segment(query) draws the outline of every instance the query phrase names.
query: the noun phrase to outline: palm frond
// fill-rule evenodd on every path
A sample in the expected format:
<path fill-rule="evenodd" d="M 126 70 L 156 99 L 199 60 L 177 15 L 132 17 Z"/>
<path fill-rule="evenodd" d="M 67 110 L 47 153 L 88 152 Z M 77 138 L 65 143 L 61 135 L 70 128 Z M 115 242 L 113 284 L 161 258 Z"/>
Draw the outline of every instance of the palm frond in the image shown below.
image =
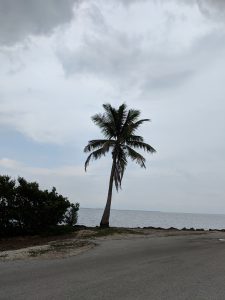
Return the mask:
<path fill-rule="evenodd" d="M 143 142 L 144 140 L 142 136 L 135 135 L 132 135 L 128 136 L 126 140 L 132 142 Z"/>
<path fill-rule="evenodd" d="M 129 125 L 133 124 L 134 121 L 136 121 L 140 114 L 140 111 L 139 110 L 135 110 L 131 109 L 127 112 L 126 119 L 124 121 L 123 126 L 121 131 L 121 135 L 125 136 L 124 137 L 130 134 Z"/>
<path fill-rule="evenodd" d="M 92 120 L 101 130 L 103 134 L 106 138 L 111 138 L 116 136 L 116 132 L 114 122 L 109 120 L 106 115 L 102 114 L 97 114 L 93 116 L 92 115 Z"/>
<path fill-rule="evenodd" d="M 125 170 L 128 162 L 127 161 L 127 157 L 126 153 L 123 148 L 119 147 L 121 148 L 117 148 L 116 158 L 117 156 L 116 163 L 114 176 L 114 180 L 115 186 L 117 190 L 118 191 L 121 186 L 124 173 Z"/>
<path fill-rule="evenodd" d="M 103 104 L 103 107 L 105 111 L 105 114 L 104 115 L 108 123 L 110 123 L 114 129 L 114 133 L 116 130 L 117 114 L 117 110 L 110 105 L 111 104 L 105 103 L 107 104 Z"/>
<path fill-rule="evenodd" d="M 148 122 L 152 120 L 149 119 L 143 119 L 139 120 L 133 123 L 129 124 L 129 132 L 130 134 L 134 134 L 134 133 L 139 127 L 141 125 L 145 122 Z"/>
<path fill-rule="evenodd" d="M 137 152 L 130 147 L 128 146 L 126 146 L 127 152 L 129 157 L 139 165 L 141 166 L 139 167 L 146 168 L 145 163 L 146 160 L 145 159 L 142 155 Z"/>
<path fill-rule="evenodd" d="M 148 144 L 143 142 L 133 141 L 127 141 L 127 145 L 131 147 L 141 149 L 147 152 L 153 153 L 157 152 L 156 151 L 153 147 Z"/>
<path fill-rule="evenodd" d="M 119 136 L 122 130 L 122 128 L 127 116 L 127 111 L 126 109 L 127 107 L 125 103 L 124 103 L 117 109 L 113 108 L 110 104 L 103 104 L 103 107 L 105 111 L 105 116 L 107 120 L 107 121 L 111 123 L 114 130 L 115 136 Z"/>
<path fill-rule="evenodd" d="M 109 150 L 109 148 L 103 147 L 99 149 L 92 152 L 88 157 L 85 163 L 85 171 L 86 171 L 91 159 L 97 160 L 98 159 L 105 155 Z"/>
<path fill-rule="evenodd" d="M 86 153 L 90 152 L 94 150 L 96 150 L 102 147 L 111 146 L 116 142 L 113 140 L 101 139 L 97 139 L 99 140 L 93 140 L 89 141 L 87 146 L 85 146 L 84 151 Z"/>
<path fill-rule="evenodd" d="M 140 110 L 130 109 L 127 115 L 127 121 L 128 123 L 132 123 L 133 121 L 133 123 L 137 121 L 141 113 Z"/>
<path fill-rule="evenodd" d="M 125 103 L 124 103 L 118 108 L 117 117 L 117 121 L 116 119 L 117 127 L 117 135 L 118 137 L 121 133 L 125 122 L 127 117 L 127 107 Z"/>

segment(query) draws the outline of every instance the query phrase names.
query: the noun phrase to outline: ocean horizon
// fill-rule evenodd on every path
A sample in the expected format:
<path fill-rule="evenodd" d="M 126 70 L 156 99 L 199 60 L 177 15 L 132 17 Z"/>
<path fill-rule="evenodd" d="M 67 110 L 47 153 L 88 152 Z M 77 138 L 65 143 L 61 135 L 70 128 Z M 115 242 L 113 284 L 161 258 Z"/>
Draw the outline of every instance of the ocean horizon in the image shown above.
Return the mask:
<path fill-rule="evenodd" d="M 179 229 L 185 228 L 204 229 L 206 230 L 211 229 L 225 229 L 225 214 L 210 214 L 188 213 L 179 213 L 169 212 L 155 211 L 133 210 L 125 210 L 111 209 L 110 222 L 110 226 L 115 227 L 126 227 L 130 228 L 141 227 L 155 227 L 168 228 L 173 227 Z M 103 211 L 103 209 L 97 208 L 80 208 L 78 215 L 78 225 L 93 226 L 99 226 L 99 225 Z"/>

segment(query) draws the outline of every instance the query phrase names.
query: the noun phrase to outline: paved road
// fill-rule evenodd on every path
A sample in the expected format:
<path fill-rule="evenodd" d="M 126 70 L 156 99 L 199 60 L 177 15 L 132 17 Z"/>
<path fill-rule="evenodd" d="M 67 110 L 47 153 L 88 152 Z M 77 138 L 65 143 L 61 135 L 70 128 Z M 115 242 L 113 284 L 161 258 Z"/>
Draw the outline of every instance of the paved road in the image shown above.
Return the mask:
<path fill-rule="evenodd" d="M 98 300 L 105 299 L 109 300 L 126 299 L 179 300 L 183 299 L 192 300 L 225 300 L 225 242 L 219 241 L 219 237 L 224 238 L 224 234 L 212 234 L 205 235 L 151 238 L 136 238 L 121 240 L 108 240 L 103 242 L 95 248 L 75 257 L 58 260 L 45 260 L 19 261 L 0 263 L 0 299 L 30 299 L 73 299 Z"/>

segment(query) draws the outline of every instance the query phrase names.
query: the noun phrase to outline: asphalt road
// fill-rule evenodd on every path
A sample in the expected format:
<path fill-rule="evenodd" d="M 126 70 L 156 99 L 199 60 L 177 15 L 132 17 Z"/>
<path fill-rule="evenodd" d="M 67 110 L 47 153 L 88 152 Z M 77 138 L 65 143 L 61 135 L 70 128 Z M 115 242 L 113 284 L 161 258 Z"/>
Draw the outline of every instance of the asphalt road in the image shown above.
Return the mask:
<path fill-rule="evenodd" d="M 203 235 L 172 237 L 136 238 L 121 240 L 105 240 L 93 249 L 77 256 L 59 260 L 35 260 L 17 261 L 0 263 L 0 299 L 55 299 L 73 299 L 86 300 L 117 299 L 130 300 L 134 299 L 171 300 L 180 299 L 195 300 L 225 300 L 225 241 L 220 241 L 219 238 L 225 238 L 224 233 L 216 234 L 210 234 Z"/>

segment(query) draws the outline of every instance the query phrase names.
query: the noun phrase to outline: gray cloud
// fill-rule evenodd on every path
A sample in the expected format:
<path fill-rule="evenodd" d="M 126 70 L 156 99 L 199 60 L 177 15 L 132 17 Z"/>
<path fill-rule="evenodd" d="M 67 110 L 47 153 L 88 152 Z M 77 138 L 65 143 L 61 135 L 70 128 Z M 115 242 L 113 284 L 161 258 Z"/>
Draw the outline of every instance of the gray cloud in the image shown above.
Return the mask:
<path fill-rule="evenodd" d="M 71 21 L 73 14 L 73 8 L 74 4 L 87 3 L 93 3 L 88 0 L 66 0 L 62 1 L 54 0 L 39 1 L 33 0 L 0 0 L 0 45 L 12 45 L 23 40 L 25 38 L 30 35 L 48 34 L 56 27 L 61 24 Z M 221 21 L 225 20 L 225 0 L 193 0 L 187 1 L 182 0 L 186 4 L 196 4 L 204 15 L 212 19 Z M 134 4 L 140 4 L 140 0 L 115 0 L 127 7 L 129 7 Z M 169 2 L 164 0 L 155 0 L 155 2 Z M 141 0 L 142 3 L 147 2 L 146 0 Z M 172 0 L 170 2 L 176 1 L 178 0 Z M 112 1 L 108 3 L 116 3 Z"/>
<path fill-rule="evenodd" d="M 201 10 L 202 13 L 208 17 L 212 18 L 216 20 L 222 20 L 224 23 L 225 17 L 225 1 L 223 0 L 196 0 L 200 10 Z"/>
<path fill-rule="evenodd" d="M 220 21 L 224 22 L 225 18 L 225 1 L 223 0 L 170 0 L 169 1 L 173 2 L 177 2 L 175 3 L 186 5 L 197 5 L 201 13 L 206 17 L 212 19 L 216 21 Z M 169 2 L 167 1 L 169 0 L 155 0 L 157 2 Z"/>
<path fill-rule="evenodd" d="M 220 32 L 211 29 L 202 33 L 195 37 L 188 46 L 183 47 L 183 51 L 180 50 L 175 41 L 169 38 L 170 33 L 167 27 L 168 21 L 173 29 L 177 26 L 176 19 L 171 20 L 170 14 L 167 15 L 167 19 L 164 20 L 165 25 L 160 34 L 161 41 L 154 42 L 155 37 L 153 32 L 150 30 L 144 34 L 134 33 L 128 28 L 120 30 L 111 26 L 101 10 L 93 5 L 88 14 L 89 19 L 92 25 L 86 29 L 79 42 L 79 46 L 73 48 L 62 45 L 57 52 L 58 57 L 67 76 L 84 74 L 113 82 L 118 87 L 124 89 L 136 86 L 142 89 L 166 89 L 180 85 L 188 80 L 198 72 L 204 70 L 204 65 L 209 64 L 211 60 L 216 58 L 220 50 L 224 48 L 224 31 Z M 185 33 L 179 38 L 185 42 Z M 164 50 L 168 47 L 168 51 Z"/>
<path fill-rule="evenodd" d="M 58 53 L 60 59 L 67 75 L 70 75 L 76 73 L 89 73 L 97 75 L 101 77 L 109 76 L 115 78 L 119 76 L 125 76 L 129 73 L 132 78 L 137 70 L 137 68 L 142 67 L 138 64 L 142 64 L 141 59 L 146 55 L 138 45 L 139 39 L 135 37 L 129 37 L 125 34 L 118 32 L 106 33 L 108 34 L 100 35 L 96 38 L 90 37 L 84 37 L 82 46 L 78 49 L 74 50 L 70 50 L 66 48 L 62 48 Z"/>
<path fill-rule="evenodd" d="M 48 33 L 57 26 L 63 23 L 69 22 L 73 16 L 73 6 L 76 0 L 65 0 L 61 1 L 55 0 L 47 0 L 43 1 L 31 0 L 0 0 L 0 45 L 12 45 L 17 42 L 19 42 L 28 36 L 32 34 L 46 34 Z"/>
<path fill-rule="evenodd" d="M 182 71 L 176 71 L 175 73 L 171 73 L 157 77 L 150 78 L 145 80 L 142 86 L 141 86 L 143 91 L 146 91 L 150 89 L 152 90 L 155 89 L 164 89 L 173 87 L 177 87 L 184 82 L 190 78 L 194 73 L 194 71 L 189 70 L 186 70 Z"/>

